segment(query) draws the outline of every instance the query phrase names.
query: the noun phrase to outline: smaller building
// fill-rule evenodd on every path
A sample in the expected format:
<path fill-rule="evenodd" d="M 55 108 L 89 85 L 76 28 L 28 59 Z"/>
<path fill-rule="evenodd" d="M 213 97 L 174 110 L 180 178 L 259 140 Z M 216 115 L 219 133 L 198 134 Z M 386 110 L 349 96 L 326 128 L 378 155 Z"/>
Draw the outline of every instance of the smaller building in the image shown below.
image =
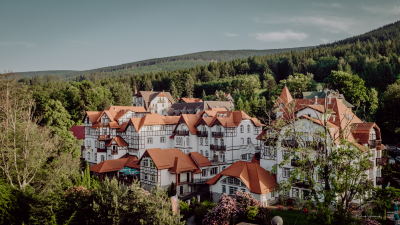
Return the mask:
<path fill-rule="evenodd" d="M 207 180 L 202 178 L 202 170 L 212 165 L 209 160 L 203 156 L 197 153 L 191 153 L 188 155 L 176 148 L 170 149 L 164 149 L 156 148 L 154 149 L 147 149 L 139 161 L 140 167 L 140 178 L 141 186 L 146 190 L 150 190 L 157 186 L 163 188 L 169 188 L 173 182 L 175 186 L 176 190 L 178 196 L 185 195 L 193 192 L 194 190 L 193 185 L 203 183 Z"/>
<path fill-rule="evenodd" d="M 225 193 L 232 196 L 237 191 L 250 192 L 254 198 L 260 201 L 261 205 L 265 207 L 271 204 L 275 199 L 274 190 L 277 186 L 276 175 L 262 168 L 254 158 L 252 162 L 238 161 L 233 164 L 206 182 L 206 184 L 210 185 L 210 190 L 213 202 L 218 202 L 224 192 Z"/>
<path fill-rule="evenodd" d="M 205 101 L 203 102 L 198 102 L 180 103 L 176 103 L 171 106 L 171 108 L 163 110 L 161 114 L 167 116 L 178 116 L 184 114 L 197 114 L 202 111 L 218 109 L 219 110 L 229 111 L 234 109 L 234 105 L 229 101 Z"/>
<path fill-rule="evenodd" d="M 138 178 L 134 175 L 138 175 L 140 168 L 137 157 L 126 155 L 118 159 L 106 160 L 95 165 L 90 167 L 89 169 L 96 177 L 97 175 L 102 182 L 106 176 L 107 177 L 111 179 L 114 177 L 118 178 L 121 172 L 129 170 L 131 171 L 135 171 L 135 173 L 131 174 L 133 178 Z"/>
<path fill-rule="evenodd" d="M 135 92 L 132 98 L 132 106 L 142 106 L 149 112 L 151 112 L 161 114 L 163 110 L 164 110 L 168 109 L 171 105 L 175 103 L 174 99 L 173 98 L 169 92 L 159 91 L 141 91 L 137 92 L 135 88 Z"/>
<path fill-rule="evenodd" d="M 184 103 L 199 102 L 203 102 L 202 99 L 196 98 L 180 98 L 178 101 L 178 103 Z"/>

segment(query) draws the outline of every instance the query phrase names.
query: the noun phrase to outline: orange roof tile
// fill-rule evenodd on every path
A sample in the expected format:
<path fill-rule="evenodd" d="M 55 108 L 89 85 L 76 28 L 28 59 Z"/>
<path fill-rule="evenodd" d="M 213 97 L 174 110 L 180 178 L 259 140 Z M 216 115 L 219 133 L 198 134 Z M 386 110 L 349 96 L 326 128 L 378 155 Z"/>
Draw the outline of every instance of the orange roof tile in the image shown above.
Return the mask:
<path fill-rule="evenodd" d="M 293 101 L 293 98 L 290 93 L 287 87 L 285 86 L 282 91 L 280 97 L 279 97 L 277 102 L 276 105 L 282 104 L 280 103 L 287 104 L 289 102 Z"/>
<path fill-rule="evenodd" d="M 174 172 L 195 171 L 199 169 L 195 163 L 190 156 L 184 153 L 180 150 L 175 148 L 171 149 L 165 149 L 156 148 L 152 149 L 147 149 L 139 161 L 139 164 L 143 157 L 149 156 L 153 161 L 158 170 L 165 169 L 169 169 L 169 171 Z"/>
<path fill-rule="evenodd" d="M 276 175 L 274 174 L 271 175 L 270 172 L 264 169 L 258 164 L 253 162 L 238 161 L 233 164 L 212 178 L 205 183 L 211 185 L 216 183 L 223 175 L 227 176 L 240 178 L 242 181 L 251 192 L 259 194 L 263 194 L 267 193 L 272 192 L 275 187 L 277 186 Z"/>
<path fill-rule="evenodd" d="M 118 171 L 124 168 L 125 168 L 125 164 L 127 163 L 129 159 L 127 158 L 124 158 L 120 159 L 106 160 L 100 163 L 90 167 L 89 170 L 93 172 L 101 173 L 114 171 Z"/>
<path fill-rule="evenodd" d="M 202 102 L 202 100 L 198 98 L 182 98 L 178 100 L 181 101 L 182 101 L 186 103 L 195 102 Z"/>
<path fill-rule="evenodd" d="M 90 121 L 92 122 L 90 123 L 95 123 L 99 117 L 102 113 L 102 111 L 86 111 L 86 115 L 88 116 Z"/>
<path fill-rule="evenodd" d="M 203 167 L 210 166 L 212 165 L 208 158 L 207 158 L 199 153 L 200 152 L 190 152 L 189 154 L 193 159 L 199 167 Z"/>
<path fill-rule="evenodd" d="M 127 122 L 123 123 L 117 131 L 118 132 L 124 132 L 126 129 L 129 123 L 130 122 Z"/>
<path fill-rule="evenodd" d="M 197 128 L 195 126 L 197 123 L 199 119 L 199 117 L 195 114 L 182 114 L 181 117 L 185 122 L 185 123 L 188 127 L 191 134 L 196 134 Z"/>
<path fill-rule="evenodd" d="M 111 141 L 106 144 L 107 147 L 110 147 L 113 142 L 115 141 L 119 147 L 124 146 L 128 146 L 128 144 L 122 137 L 118 136 L 114 137 Z"/>

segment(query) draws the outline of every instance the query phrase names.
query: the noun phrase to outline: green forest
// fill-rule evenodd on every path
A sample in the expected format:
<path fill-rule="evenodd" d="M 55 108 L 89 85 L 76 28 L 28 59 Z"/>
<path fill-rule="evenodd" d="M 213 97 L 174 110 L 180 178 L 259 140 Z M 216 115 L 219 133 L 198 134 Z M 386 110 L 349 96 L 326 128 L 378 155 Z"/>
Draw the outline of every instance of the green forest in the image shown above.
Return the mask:
<path fill-rule="evenodd" d="M 23 78 L 19 81 L 29 86 L 37 103 L 37 116 L 43 116 L 42 123 L 49 125 L 56 123 L 72 125 L 81 121 L 86 110 L 103 110 L 111 104 L 118 105 L 130 105 L 133 89 L 144 90 L 170 91 L 174 98 L 190 96 L 208 99 L 217 91 L 231 93 L 237 103 L 236 108 L 259 118 L 266 118 L 266 113 L 271 107 L 273 102 L 280 93 L 285 81 L 293 95 L 299 98 L 302 91 L 311 91 L 326 87 L 337 90 L 344 95 L 347 100 L 355 106 L 354 110 L 360 118 L 366 121 L 374 121 L 380 126 L 385 144 L 398 141 L 400 125 L 398 114 L 400 110 L 400 57 L 400 38 L 399 34 L 400 22 L 396 22 L 362 35 L 332 44 L 308 49 L 299 52 L 295 51 L 279 53 L 261 56 L 252 56 L 242 59 L 238 58 L 230 61 L 212 62 L 202 65 L 197 65 L 189 68 L 137 74 L 133 71 L 127 70 L 107 72 L 98 71 L 77 76 L 72 80 L 63 80 L 58 76 L 47 75 L 42 77 Z M 55 119 L 50 118 L 58 112 L 66 116 Z"/>

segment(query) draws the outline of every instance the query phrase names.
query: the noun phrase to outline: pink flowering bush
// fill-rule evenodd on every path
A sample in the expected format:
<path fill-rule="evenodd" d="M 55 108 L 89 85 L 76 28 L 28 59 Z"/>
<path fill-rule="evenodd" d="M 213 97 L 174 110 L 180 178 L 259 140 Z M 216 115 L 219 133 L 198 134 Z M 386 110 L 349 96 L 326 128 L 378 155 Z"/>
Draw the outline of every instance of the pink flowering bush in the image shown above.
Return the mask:
<path fill-rule="evenodd" d="M 380 223 L 374 220 L 367 218 L 366 220 L 365 218 L 363 225 L 380 225 Z"/>
<path fill-rule="evenodd" d="M 278 205 L 277 208 L 279 210 L 283 210 L 283 206 L 282 205 Z"/>
<path fill-rule="evenodd" d="M 233 199 L 224 193 L 220 199 L 216 207 L 213 208 L 204 218 L 202 223 L 205 225 L 213 224 L 216 225 L 226 225 L 234 223 L 236 221 L 246 217 L 246 214 L 249 207 L 253 206 L 260 207 L 260 202 L 252 197 L 250 193 L 239 191 L 234 194 Z"/>

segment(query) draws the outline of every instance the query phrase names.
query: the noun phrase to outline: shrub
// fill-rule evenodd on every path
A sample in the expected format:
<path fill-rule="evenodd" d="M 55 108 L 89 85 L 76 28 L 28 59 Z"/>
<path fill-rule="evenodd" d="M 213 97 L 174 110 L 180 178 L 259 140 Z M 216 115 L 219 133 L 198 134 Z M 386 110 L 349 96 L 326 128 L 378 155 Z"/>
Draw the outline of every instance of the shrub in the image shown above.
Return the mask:
<path fill-rule="evenodd" d="M 256 215 L 257 215 L 259 210 L 258 206 L 250 206 L 249 208 L 248 206 L 247 213 L 247 219 L 248 219 L 252 221 L 254 221 L 256 219 Z"/>
<path fill-rule="evenodd" d="M 258 210 L 258 212 L 255 219 L 255 222 L 260 225 L 269 225 L 271 224 L 271 220 L 269 216 L 271 210 L 265 207 L 259 207 Z"/>
<path fill-rule="evenodd" d="M 365 218 L 363 225 L 380 225 L 380 223 L 374 220 L 367 218 L 366 220 Z"/>
<path fill-rule="evenodd" d="M 208 213 L 210 211 L 218 204 L 214 203 L 213 203 L 207 200 L 205 200 L 200 206 L 195 209 L 194 214 L 194 220 L 197 225 L 201 225 L 203 220 Z"/>
<path fill-rule="evenodd" d="M 283 210 L 283 206 L 282 205 L 278 205 L 277 208 L 279 210 Z"/>

